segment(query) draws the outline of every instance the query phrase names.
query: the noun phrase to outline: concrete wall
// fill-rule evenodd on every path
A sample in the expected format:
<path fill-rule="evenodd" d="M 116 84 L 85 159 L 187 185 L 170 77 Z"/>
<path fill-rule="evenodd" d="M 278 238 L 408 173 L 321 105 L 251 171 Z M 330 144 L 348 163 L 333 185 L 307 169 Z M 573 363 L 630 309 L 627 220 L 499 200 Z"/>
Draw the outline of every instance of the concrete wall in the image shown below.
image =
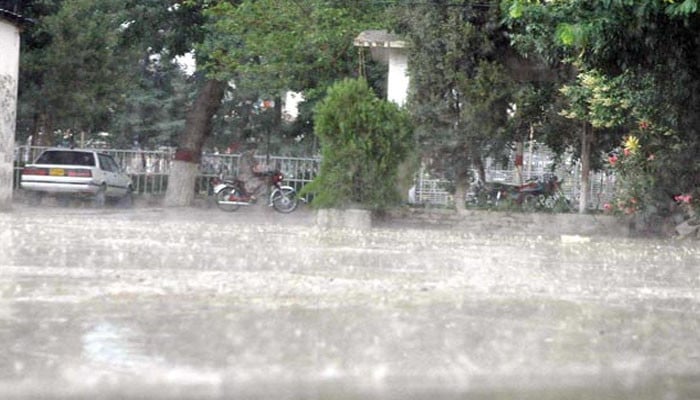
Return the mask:
<path fill-rule="evenodd" d="M 0 147 L 0 210 L 9 209 L 11 204 L 15 132 L 19 63 L 20 32 L 17 26 L 5 20 L 0 18 Z"/>

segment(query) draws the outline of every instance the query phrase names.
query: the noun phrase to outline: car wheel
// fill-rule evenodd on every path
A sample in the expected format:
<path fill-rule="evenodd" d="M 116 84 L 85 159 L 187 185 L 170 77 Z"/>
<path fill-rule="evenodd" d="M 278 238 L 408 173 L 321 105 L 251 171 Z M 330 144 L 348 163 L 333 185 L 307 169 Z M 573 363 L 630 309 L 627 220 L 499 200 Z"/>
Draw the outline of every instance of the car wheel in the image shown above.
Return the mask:
<path fill-rule="evenodd" d="M 130 186 L 124 195 L 124 196 L 119 199 L 119 206 L 122 208 L 132 208 L 133 206 L 133 190 Z"/>
<path fill-rule="evenodd" d="M 28 204 L 32 206 L 36 206 L 40 205 L 41 202 L 43 197 L 43 193 L 41 192 L 29 192 L 27 195 L 27 200 Z"/>
<path fill-rule="evenodd" d="M 71 202 L 71 200 L 70 196 L 66 195 L 57 195 L 56 197 L 56 201 L 60 207 L 66 207 L 70 206 Z"/>
<path fill-rule="evenodd" d="M 97 208 L 102 208 L 105 206 L 106 202 L 106 185 L 102 184 L 97 192 L 94 196 L 93 201 L 93 205 Z"/>

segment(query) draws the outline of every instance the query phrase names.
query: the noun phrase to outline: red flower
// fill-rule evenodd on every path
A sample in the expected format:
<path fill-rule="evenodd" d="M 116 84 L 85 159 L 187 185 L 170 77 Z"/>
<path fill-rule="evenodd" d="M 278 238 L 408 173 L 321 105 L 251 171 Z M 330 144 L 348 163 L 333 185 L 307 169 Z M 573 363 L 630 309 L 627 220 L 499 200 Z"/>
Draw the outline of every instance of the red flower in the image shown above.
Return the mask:
<path fill-rule="evenodd" d="M 611 166 L 615 166 L 615 165 L 618 160 L 618 158 L 616 154 L 613 154 L 609 156 L 608 160 Z"/>

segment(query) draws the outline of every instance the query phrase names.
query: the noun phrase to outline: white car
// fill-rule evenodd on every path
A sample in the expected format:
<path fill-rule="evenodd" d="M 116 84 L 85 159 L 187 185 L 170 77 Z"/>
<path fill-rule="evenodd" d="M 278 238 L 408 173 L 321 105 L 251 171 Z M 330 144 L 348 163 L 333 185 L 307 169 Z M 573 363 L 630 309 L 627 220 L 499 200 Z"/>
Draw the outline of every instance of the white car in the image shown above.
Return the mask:
<path fill-rule="evenodd" d="M 133 187 L 131 178 L 119 168 L 117 164 L 111 156 L 97 151 L 58 148 L 43 151 L 36 161 L 24 167 L 21 177 L 21 188 L 31 193 L 30 201 L 38 205 L 43 196 L 47 194 L 63 198 L 70 196 L 78 196 L 91 198 L 97 207 L 103 207 L 107 199 L 117 199 L 125 206 L 130 207 L 133 201 L 132 196 Z"/>

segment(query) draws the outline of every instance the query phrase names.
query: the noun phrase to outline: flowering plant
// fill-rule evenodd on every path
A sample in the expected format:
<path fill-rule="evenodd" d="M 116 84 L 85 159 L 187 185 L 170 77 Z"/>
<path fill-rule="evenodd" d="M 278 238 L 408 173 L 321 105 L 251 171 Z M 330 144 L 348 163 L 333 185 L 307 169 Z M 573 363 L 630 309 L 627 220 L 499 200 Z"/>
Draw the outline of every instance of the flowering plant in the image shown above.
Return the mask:
<path fill-rule="evenodd" d="M 616 172 L 616 191 L 615 200 L 611 203 L 604 205 L 604 211 L 618 213 L 629 215 L 636 213 L 646 206 L 649 200 L 649 189 L 655 185 L 655 157 L 653 153 L 643 154 L 639 137 L 635 135 L 628 135 L 622 142 L 621 150 L 615 151 L 609 154 L 608 159 L 609 166 Z"/>
<path fill-rule="evenodd" d="M 624 215 L 630 215 L 642 213 L 646 215 L 667 215 L 681 209 L 687 215 L 693 216 L 698 205 L 696 193 L 697 189 L 680 177 L 684 166 L 677 163 L 678 158 L 676 152 L 682 152 L 683 148 L 674 149 L 662 144 L 658 134 L 648 121 L 641 121 L 637 132 L 627 135 L 622 141 L 620 147 L 608 155 L 608 166 L 615 174 L 616 187 L 614 200 L 603 207 L 606 212 Z"/>
<path fill-rule="evenodd" d="M 693 196 L 690 194 L 680 194 L 673 197 L 678 206 L 688 217 L 692 218 L 696 216 L 695 210 L 695 206 L 693 200 Z"/>

